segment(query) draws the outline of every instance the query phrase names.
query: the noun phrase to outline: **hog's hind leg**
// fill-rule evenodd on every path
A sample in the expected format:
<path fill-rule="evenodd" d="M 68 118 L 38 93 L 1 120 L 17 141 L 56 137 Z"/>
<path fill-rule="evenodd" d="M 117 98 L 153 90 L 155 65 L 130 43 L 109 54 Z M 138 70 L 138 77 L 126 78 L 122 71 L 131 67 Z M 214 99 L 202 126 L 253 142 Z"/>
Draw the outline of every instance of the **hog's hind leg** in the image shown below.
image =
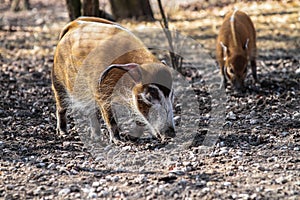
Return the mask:
<path fill-rule="evenodd" d="M 57 134 L 62 135 L 66 135 L 67 131 L 67 120 L 66 115 L 67 109 L 67 105 L 65 101 L 66 97 L 67 99 L 67 94 L 63 86 L 60 84 L 56 82 L 55 81 L 52 85 L 52 87 L 54 94 L 56 102 L 56 110 L 57 124 L 57 128 L 56 130 Z"/>

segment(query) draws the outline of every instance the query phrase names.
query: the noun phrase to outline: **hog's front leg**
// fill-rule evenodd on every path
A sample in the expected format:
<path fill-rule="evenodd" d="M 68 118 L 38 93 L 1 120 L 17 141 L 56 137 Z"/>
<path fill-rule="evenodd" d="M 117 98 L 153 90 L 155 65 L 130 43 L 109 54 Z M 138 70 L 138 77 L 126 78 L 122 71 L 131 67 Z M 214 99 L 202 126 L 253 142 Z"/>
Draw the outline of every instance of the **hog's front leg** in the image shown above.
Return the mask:
<path fill-rule="evenodd" d="M 110 139 L 110 142 L 117 144 L 121 143 L 121 142 L 120 133 L 119 135 L 120 130 L 119 129 L 116 121 L 113 116 L 112 112 L 110 108 L 105 108 L 107 109 L 102 108 L 101 111 L 103 119 L 104 120 L 108 130 Z"/>

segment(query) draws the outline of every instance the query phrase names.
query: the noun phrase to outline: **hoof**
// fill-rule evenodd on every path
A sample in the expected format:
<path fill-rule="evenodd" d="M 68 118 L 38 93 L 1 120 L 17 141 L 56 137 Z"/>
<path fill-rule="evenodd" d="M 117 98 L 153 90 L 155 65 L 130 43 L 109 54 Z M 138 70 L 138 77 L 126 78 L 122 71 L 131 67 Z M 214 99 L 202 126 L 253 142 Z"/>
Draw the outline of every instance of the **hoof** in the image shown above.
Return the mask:
<path fill-rule="evenodd" d="M 112 140 L 111 138 L 111 143 L 115 144 L 116 145 L 120 146 L 125 144 L 126 143 L 120 140 L 121 139 L 114 138 Z"/>
<path fill-rule="evenodd" d="M 67 131 L 66 130 L 56 129 L 56 134 L 61 137 L 63 137 L 63 138 L 67 136 Z"/>

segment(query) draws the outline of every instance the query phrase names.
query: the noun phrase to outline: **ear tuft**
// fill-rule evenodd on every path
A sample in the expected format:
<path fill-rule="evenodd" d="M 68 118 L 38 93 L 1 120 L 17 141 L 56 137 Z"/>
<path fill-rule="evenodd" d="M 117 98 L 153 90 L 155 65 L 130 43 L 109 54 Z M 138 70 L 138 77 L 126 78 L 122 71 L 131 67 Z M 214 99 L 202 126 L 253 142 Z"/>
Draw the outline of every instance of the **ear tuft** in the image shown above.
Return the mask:
<path fill-rule="evenodd" d="M 247 38 L 244 48 L 244 49 L 248 49 L 249 39 L 250 38 Z"/>

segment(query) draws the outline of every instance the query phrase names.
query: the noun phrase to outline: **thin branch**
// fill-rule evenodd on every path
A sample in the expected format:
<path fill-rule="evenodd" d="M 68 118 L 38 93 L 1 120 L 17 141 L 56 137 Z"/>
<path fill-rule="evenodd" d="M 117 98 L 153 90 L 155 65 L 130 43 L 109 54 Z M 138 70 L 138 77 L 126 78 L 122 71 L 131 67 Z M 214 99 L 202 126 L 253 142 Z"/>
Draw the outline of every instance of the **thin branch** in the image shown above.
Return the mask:
<path fill-rule="evenodd" d="M 172 64 L 172 67 L 180 72 L 181 72 L 182 61 L 183 59 L 180 55 L 176 55 L 175 50 L 174 52 L 173 40 L 172 35 L 169 29 L 167 17 L 166 16 L 162 6 L 161 0 L 157 0 L 158 2 L 159 8 L 162 18 L 162 22 L 160 22 L 160 23 L 167 38 L 170 49 L 170 51 L 169 52 Z"/>

